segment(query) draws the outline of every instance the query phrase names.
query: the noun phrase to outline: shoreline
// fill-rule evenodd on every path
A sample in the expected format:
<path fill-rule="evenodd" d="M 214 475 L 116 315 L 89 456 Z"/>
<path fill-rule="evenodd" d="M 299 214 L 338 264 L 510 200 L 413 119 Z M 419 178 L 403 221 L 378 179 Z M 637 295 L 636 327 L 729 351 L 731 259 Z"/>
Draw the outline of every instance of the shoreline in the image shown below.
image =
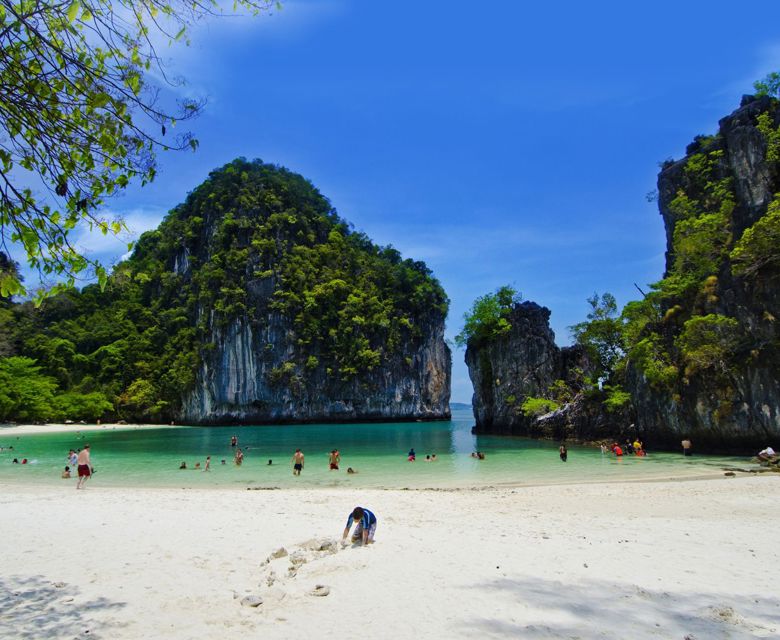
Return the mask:
<path fill-rule="evenodd" d="M 104 476 L 89 481 L 88 488 L 95 490 L 116 491 L 163 492 L 211 493 L 220 492 L 233 494 L 248 492 L 290 492 L 333 493 L 340 494 L 360 492 L 396 493 L 461 493 L 465 494 L 551 488 L 569 489 L 599 487 L 606 489 L 628 485 L 678 484 L 723 481 L 732 482 L 764 476 L 780 478 L 780 472 L 765 468 L 753 470 L 736 470 L 675 476 L 664 474 L 648 477 L 634 477 L 602 479 L 568 479 L 544 481 L 533 480 L 526 482 L 495 482 L 482 484 L 447 486 L 383 486 L 314 485 L 287 486 L 267 485 L 254 486 L 251 482 L 232 485 L 196 485 L 190 484 L 162 485 L 146 484 L 130 485 L 126 483 L 101 482 Z M 9 482 L 5 479 L 0 479 L 0 490 L 9 491 L 16 489 L 39 491 L 57 491 L 64 489 L 69 492 L 73 487 L 60 480 L 49 482 Z"/>

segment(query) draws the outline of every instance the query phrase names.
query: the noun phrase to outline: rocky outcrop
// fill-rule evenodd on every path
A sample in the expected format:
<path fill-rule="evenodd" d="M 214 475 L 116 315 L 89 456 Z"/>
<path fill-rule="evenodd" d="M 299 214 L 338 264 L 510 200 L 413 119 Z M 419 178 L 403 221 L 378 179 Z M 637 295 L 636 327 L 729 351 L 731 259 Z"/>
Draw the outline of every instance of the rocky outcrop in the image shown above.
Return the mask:
<path fill-rule="evenodd" d="M 564 380 L 571 388 L 576 389 L 582 376 L 589 368 L 586 356 L 579 347 L 559 348 L 549 324 L 550 310 L 535 303 L 526 301 L 515 305 L 506 319 L 511 326 L 510 331 L 489 340 L 470 341 L 466 351 L 466 362 L 474 389 L 473 404 L 477 432 L 561 438 L 567 436 L 580 438 L 589 436 L 588 427 L 580 411 L 575 416 L 561 411 L 553 422 L 525 416 L 520 407 L 527 398 L 549 397 L 549 388 L 558 380 Z"/>
<path fill-rule="evenodd" d="M 682 436 L 689 435 L 699 449 L 753 452 L 780 438 L 780 335 L 777 322 L 780 317 L 780 280 L 777 273 L 765 271 L 749 279 L 736 276 L 727 257 L 713 278 L 718 288 L 699 305 L 698 314 L 718 314 L 738 321 L 741 334 L 738 352 L 715 371 L 681 372 L 680 380 L 673 388 L 662 389 L 652 385 L 638 368 L 628 364 L 626 387 L 632 394 L 637 413 L 637 425 L 656 442 L 676 447 Z M 766 214 L 768 206 L 780 189 L 777 163 L 767 161 L 767 140 L 757 127 L 757 117 L 768 112 L 776 128 L 780 122 L 780 108 L 777 101 L 768 97 L 743 98 L 741 107 L 720 122 L 718 135 L 708 140 L 707 152 L 719 151 L 712 180 L 728 179 L 735 203 L 728 220 L 732 248 L 747 229 Z M 701 152 L 701 141 L 688 146 L 686 158 L 665 165 L 658 178 L 659 208 L 665 224 L 667 240 L 667 276 L 676 268 L 673 241 L 678 222 L 672 202 L 681 194 L 698 198 L 695 176 L 685 168 L 692 156 Z M 668 323 L 658 331 L 664 332 L 670 345 L 680 336 L 681 327 Z"/>

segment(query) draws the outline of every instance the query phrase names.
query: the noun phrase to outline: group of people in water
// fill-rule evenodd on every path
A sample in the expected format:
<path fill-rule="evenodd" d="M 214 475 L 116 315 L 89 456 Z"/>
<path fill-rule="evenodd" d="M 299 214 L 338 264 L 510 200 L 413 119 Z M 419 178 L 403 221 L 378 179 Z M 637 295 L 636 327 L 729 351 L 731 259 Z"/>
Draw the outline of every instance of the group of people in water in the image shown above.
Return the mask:
<path fill-rule="evenodd" d="M 606 455 L 609 451 L 619 459 L 625 455 L 634 455 L 638 457 L 643 457 L 647 455 L 647 453 L 643 443 L 638 437 L 633 442 L 627 438 L 623 447 L 616 440 L 609 446 L 603 443 L 600 446 L 602 455 Z"/>
<path fill-rule="evenodd" d="M 412 462 L 416 462 L 416 453 L 414 449 L 415 448 L 411 448 L 407 455 L 407 461 Z M 434 452 L 433 454 L 427 454 L 424 460 L 426 462 L 433 462 L 438 460 L 437 456 Z"/>

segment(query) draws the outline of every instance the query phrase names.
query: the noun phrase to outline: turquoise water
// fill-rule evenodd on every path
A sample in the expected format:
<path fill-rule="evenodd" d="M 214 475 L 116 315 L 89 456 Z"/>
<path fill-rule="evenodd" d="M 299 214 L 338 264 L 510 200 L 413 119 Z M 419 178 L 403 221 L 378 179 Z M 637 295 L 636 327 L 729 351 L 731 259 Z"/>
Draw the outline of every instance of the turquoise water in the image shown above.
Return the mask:
<path fill-rule="evenodd" d="M 76 483 L 59 478 L 69 449 L 90 443 L 96 475 L 90 482 L 102 486 L 204 487 L 375 487 L 397 488 L 497 486 L 507 484 L 544 484 L 687 477 L 720 472 L 725 467 L 745 464 L 745 459 L 716 456 L 683 457 L 679 454 L 651 452 L 646 458 L 603 456 L 598 448 L 570 446 L 568 463 L 559 461 L 557 443 L 524 438 L 472 435 L 470 431 L 474 421 L 470 411 L 454 411 L 452 422 L 437 422 L 219 427 L 188 427 L 145 429 L 122 428 L 94 432 L 15 435 L 0 433 L 0 447 L 15 447 L 0 453 L 0 483 L 45 484 Z M 298 446 L 305 452 L 305 467 L 300 477 L 292 477 L 290 459 Z M 235 433 L 246 456 L 242 467 L 234 465 L 230 437 Z M 328 470 L 328 452 L 337 447 L 343 456 L 340 471 Z M 204 465 L 207 454 L 213 457 L 209 474 L 193 468 L 197 461 Z M 406 454 L 414 446 L 418 461 L 409 463 Z M 476 450 L 485 452 L 485 460 L 476 460 L 469 455 Z M 13 457 L 30 460 L 28 465 L 12 464 Z M 425 463 L 426 455 L 436 453 L 438 461 Z M 348 476 L 346 467 L 353 467 L 359 473 Z M 188 470 L 179 470 L 180 461 L 187 461 Z"/>

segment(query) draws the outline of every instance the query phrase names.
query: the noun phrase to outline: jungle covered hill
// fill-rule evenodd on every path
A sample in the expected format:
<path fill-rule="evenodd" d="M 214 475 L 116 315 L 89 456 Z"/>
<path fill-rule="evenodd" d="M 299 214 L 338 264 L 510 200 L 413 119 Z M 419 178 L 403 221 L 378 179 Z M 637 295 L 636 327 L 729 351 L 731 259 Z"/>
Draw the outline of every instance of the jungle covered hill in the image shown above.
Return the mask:
<path fill-rule="evenodd" d="M 119 419 L 140 422 L 304 421 L 308 420 L 441 418 L 448 416 L 450 354 L 442 336 L 449 299 L 424 263 L 404 258 L 394 248 L 376 246 L 367 236 L 352 229 L 309 181 L 286 169 L 257 160 L 238 159 L 213 172 L 165 217 L 158 229 L 141 235 L 130 258 L 116 265 L 103 288 L 94 284 L 46 299 L 38 308 L 32 303 L 0 299 L 0 421 L 26 421 Z"/>

